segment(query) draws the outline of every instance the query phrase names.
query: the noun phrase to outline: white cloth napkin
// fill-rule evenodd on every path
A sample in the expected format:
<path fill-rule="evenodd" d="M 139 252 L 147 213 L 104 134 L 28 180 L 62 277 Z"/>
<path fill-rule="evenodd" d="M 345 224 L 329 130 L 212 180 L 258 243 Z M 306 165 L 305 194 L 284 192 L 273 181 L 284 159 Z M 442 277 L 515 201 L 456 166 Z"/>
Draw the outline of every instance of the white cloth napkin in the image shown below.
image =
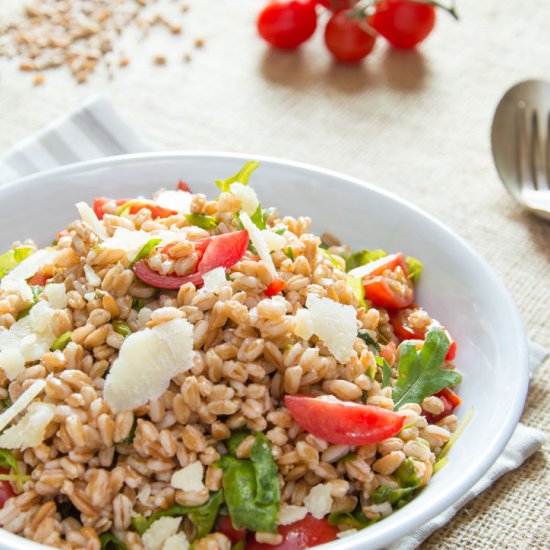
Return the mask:
<path fill-rule="evenodd" d="M 56 120 L 40 131 L 14 146 L 0 158 L 0 184 L 40 171 L 45 170 L 61 165 L 107 156 L 148 151 L 152 149 L 148 142 L 131 126 L 121 117 L 109 100 L 99 94 L 91 97 L 68 114 Z M 517 468 L 529 457 L 541 448 L 546 436 L 542 431 L 519 424 L 505 450 L 485 476 L 454 504 L 442 513 L 391 547 L 391 550 L 413 550 L 436 530 L 445 524 L 468 502 L 482 492 L 503 474 Z M 544 361 L 550 353 L 537 344 L 530 342 L 529 346 L 531 375 Z"/>

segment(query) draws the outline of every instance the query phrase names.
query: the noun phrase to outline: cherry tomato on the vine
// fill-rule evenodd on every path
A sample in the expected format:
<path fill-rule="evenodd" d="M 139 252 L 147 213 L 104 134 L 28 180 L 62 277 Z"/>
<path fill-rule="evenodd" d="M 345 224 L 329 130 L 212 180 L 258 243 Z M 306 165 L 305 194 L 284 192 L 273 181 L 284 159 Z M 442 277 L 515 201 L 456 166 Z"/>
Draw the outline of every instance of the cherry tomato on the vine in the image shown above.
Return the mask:
<path fill-rule="evenodd" d="M 334 12 L 340 11 L 351 7 L 355 4 L 357 0 L 316 0 L 318 4 Z"/>
<path fill-rule="evenodd" d="M 436 19 L 436 8 L 431 4 L 418 1 L 404 0 L 382 0 L 375 5 L 375 11 L 369 21 L 372 27 L 388 40 L 394 47 L 405 49 L 413 48 L 428 36 L 434 28 Z"/>
<path fill-rule="evenodd" d="M 286 49 L 294 49 L 311 37 L 316 30 L 317 20 L 316 3 L 312 0 L 273 0 L 260 13 L 257 20 L 257 26 L 260 36 L 275 48 Z"/>
<path fill-rule="evenodd" d="M 325 44 L 335 59 L 343 63 L 355 63 L 360 61 L 368 55 L 373 49 L 375 42 L 375 35 L 366 28 L 366 21 L 353 16 L 353 10 L 348 9 L 334 13 L 329 20 L 325 29 Z"/>

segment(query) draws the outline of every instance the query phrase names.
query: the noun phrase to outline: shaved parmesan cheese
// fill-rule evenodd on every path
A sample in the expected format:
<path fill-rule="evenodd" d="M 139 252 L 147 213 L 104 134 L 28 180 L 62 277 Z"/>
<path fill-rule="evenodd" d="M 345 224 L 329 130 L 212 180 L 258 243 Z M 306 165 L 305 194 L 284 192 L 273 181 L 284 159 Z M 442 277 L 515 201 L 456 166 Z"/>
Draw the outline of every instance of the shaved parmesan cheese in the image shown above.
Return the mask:
<path fill-rule="evenodd" d="M 20 350 L 14 347 L 10 347 L 5 349 L 0 350 L 0 367 L 11 382 L 13 380 L 25 370 L 25 360 Z"/>
<path fill-rule="evenodd" d="M 163 543 L 170 537 L 176 534 L 182 519 L 183 518 L 167 517 L 162 517 L 152 523 L 150 527 L 142 534 L 142 541 L 145 550 L 162 550 Z"/>
<path fill-rule="evenodd" d="M 127 228 L 117 228 L 115 231 L 113 236 L 105 240 L 102 245 L 102 248 L 121 250 L 125 250 L 128 261 L 132 261 L 133 259 L 141 249 L 150 239 L 154 238 L 151 233 L 140 230 L 139 231 L 126 229 Z"/>
<path fill-rule="evenodd" d="M 319 337 L 338 361 L 344 363 L 349 360 L 353 353 L 353 349 L 355 338 L 357 334 L 356 311 L 352 306 L 340 304 L 328 298 L 320 298 L 313 294 L 309 294 L 306 301 L 306 305 L 309 311 L 311 320 L 313 324 L 313 333 Z"/>
<path fill-rule="evenodd" d="M 34 300 L 34 296 L 30 287 L 24 279 L 10 279 L 6 280 L 2 280 L 2 285 L 1 289 L 6 292 L 18 295 L 25 304 L 28 305 L 32 304 Z"/>
<path fill-rule="evenodd" d="M 89 285 L 93 287 L 99 287 L 101 283 L 101 280 L 90 265 L 86 264 L 84 264 L 84 271 L 86 279 Z"/>
<path fill-rule="evenodd" d="M 27 280 L 36 274 L 43 265 L 51 264 L 59 253 L 59 250 L 49 249 L 43 249 L 36 252 L 28 257 L 20 263 L 7 274 L 3 278 L 1 282 L 1 288 L 4 289 L 5 282 L 12 280 Z"/>
<path fill-rule="evenodd" d="M 102 222 L 98 219 L 94 211 L 87 203 L 83 202 L 79 202 L 75 205 L 81 217 L 81 220 L 88 225 L 101 241 L 107 240 L 108 236 L 106 229 Z"/>
<path fill-rule="evenodd" d="M 0 436 L 0 448 L 17 449 L 23 450 L 35 447 L 41 444 L 44 440 L 46 429 L 49 423 L 53 420 L 56 408 L 55 405 L 43 403 L 32 403 L 23 417 L 18 423 L 4 431 Z"/>
<path fill-rule="evenodd" d="M 48 300 L 48 301 L 52 308 L 57 309 L 63 309 L 67 307 L 68 302 L 65 285 L 62 283 L 52 283 L 44 286 L 44 293 Z"/>
<path fill-rule="evenodd" d="M 311 312 L 306 309 L 299 309 L 294 318 L 295 322 L 294 329 L 294 333 L 299 337 L 307 341 L 313 334 L 313 321 L 311 317 Z"/>
<path fill-rule="evenodd" d="M 310 512 L 314 518 L 321 519 L 325 516 L 330 513 L 332 507 L 333 501 L 331 494 L 331 484 L 329 483 L 315 485 L 304 499 L 304 505 L 308 512 Z"/>
<path fill-rule="evenodd" d="M 139 330 L 144 329 L 149 321 L 151 320 L 152 312 L 151 308 L 144 307 L 139 311 L 137 319 L 137 323 Z"/>
<path fill-rule="evenodd" d="M 261 259 L 273 277 L 277 278 L 277 273 L 271 257 L 269 251 L 268 247 L 263 237 L 261 232 L 251 220 L 248 214 L 243 212 L 239 215 L 244 228 L 249 232 L 249 236 Z"/>
<path fill-rule="evenodd" d="M 275 251 L 280 250 L 286 246 L 286 240 L 283 236 L 276 233 L 270 230 L 262 230 L 262 235 L 265 241 L 267 246 L 270 251 Z"/>
<path fill-rule="evenodd" d="M 207 292 L 216 294 L 220 292 L 223 288 L 229 284 L 226 278 L 225 269 L 221 267 L 218 267 L 206 273 L 202 276 L 204 283 L 203 289 Z"/>
<path fill-rule="evenodd" d="M 120 349 L 118 358 L 114 361 L 106 378 L 104 389 L 104 399 L 113 411 L 136 408 L 161 395 L 168 387 L 172 378 L 193 367 L 193 327 L 187 320 L 179 318 L 163 323 L 151 328 L 146 328 L 127 337 Z"/>
<path fill-rule="evenodd" d="M 374 270 L 383 265 L 388 261 L 388 257 L 382 257 L 377 260 L 372 261 L 353 269 L 347 273 L 352 276 L 360 279 L 365 276 L 373 272 Z"/>
<path fill-rule="evenodd" d="M 200 491 L 204 488 L 203 479 L 204 469 L 203 464 L 197 461 L 177 471 L 172 475 L 170 483 L 172 487 L 185 491 Z"/>
<path fill-rule="evenodd" d="M 53 314 L 53 310 L 46 301 L 40 301 L 30 310 L 29 317 L 32 329 L 37 332 L 40 333 L 47 331 Z"/>
<path fill-rule="evenodd" d="M 289 525 L 303 519 L 307 515 L 308 511 L 307 507 L 302 506 L 290 505 L 282 504 L 279 511 L 278 522 L 279 525 Z"/>
<path fill-rule="evenodd" d="M 29 387 L 10 407 L 0 414 L 0 432 L 19 414 L 41 393 L 46 385 L 44 380 L 40 379 L 35 381 Z"/>
<path fill-rule="evenodd" d="M 162 191 L 155 196 L 155 202 L 162 207 L 182 213 L 190 213 L 190 207 L 193 195 L 182 190 L 169 190 L 167 191 Z"/>
<path fill-rule="evenodd" d="M 230 192 L 234 195 L 241 201 L 241 210 L 250 216 L 254 214 L 260 204 L 256 193 L 253 188 L 250 187 L 239 182 L 235 182 L 230 185 Z"/>
<path fill-rule="evenodd" d="M 190 544 L 185 534 L 183 533 L 177 533 L 167 538 L 162 547 L 162 550 L 189 550 Z"/>

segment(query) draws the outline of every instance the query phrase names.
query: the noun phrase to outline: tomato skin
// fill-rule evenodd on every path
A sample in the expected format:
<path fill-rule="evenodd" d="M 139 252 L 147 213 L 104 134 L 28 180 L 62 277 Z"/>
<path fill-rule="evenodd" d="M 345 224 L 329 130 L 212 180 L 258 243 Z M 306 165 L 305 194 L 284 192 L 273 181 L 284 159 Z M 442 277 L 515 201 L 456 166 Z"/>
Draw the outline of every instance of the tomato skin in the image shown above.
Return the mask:
<path fill-rule="evenodd" d="M 398 433 L 403 427 L 404 417 L 378 407 L 342 401 L 335 399 L 315 398 L 304 395 L 288 395 L 284 397 L 285 404 L 294 419 L 300 426 L 313 435 L 331 443 L 355 446 L 379 442 Z"/>
<path fill-rule="evenodd" d="M 202 275 L 218 267 L 230 268 L 242 258 L 248 246 L 249 236 L 247 230 L 243 230 L 204 239 L 195 243 L 195 251 L 204 252 L 197 266 L 197 272 L 186 276 L 168 275 L 162 275 L 151 268 L 145 260 L 140 260 L 131 267 L 138 279 L 145 283 L 156 288 L 171 290 L 177 290 L 184 284 L 191 282 L 198 288 L 204 284 Z M 162 249 L 164 253 L 169 253 L 172 243 Z"/>
<path fill-rule="evenodd" d="M 370 24 L 395 47 L 403 49 L 411 49 L 427 38 L 435 26 L 436 16 L 436 10 L 434 6 L 427 3 L 407 0 L 384 0 L 375 4 L 375 12 L 370 19 Z"/>
<path fill-rule="evenodd" d="M 44 287 L 47 281 L 52 278 L 52 274 L 47 276 L 41 273 L 42 272 L 38 272 L 30 278 L 27 282 L 28 285 L 33 286 L 40 286 Z"/>
<path fill-rule="evenodd" d="M 443 412 L 438 415 L 434 415 L 430 413 L 424 413 L 424 417 L 425 416 L 429 423 L 434 424 L 440 421 L 454 412 L 454 411 L 462 402 L 459 396 L 455 394 L 451 388 L 448 387 L 435 394 L 443 403 L 445 408 Z"/>
<path fill-rule="evenodd" d="M 390 341 L 387 345 L 385 345 L 381 352 L 380 356 L 387 361 L 390 366 L 394 365 L 396 358 L 397 347 L 394 342 Z"/>
<path fill-rule="evenodd" d="M 326 25 L 324 37 L 326 46 L 334 58 L 341 63 L 357 63 L 366 57 L 373 50 L 375 43 L 375 35 L 368 32 L 360 26 L 360 21 L 349 16 L 353 13 L 351 9 L 346 9 L 335 12 L 331 17 Z"/>
<path fill-rule="evenodd" d="M 93 207 L 94 212 L 99 220 L 102 220 L 105 213 L 104 211 L 104 207 L 106 203 L 112 201 L 112 199 L 105 197 L 100 197 L 95 199 L 94 198 Z M 118 206 L 121 206 L 130 200 L 128 199 L 119 199 L 115 201 Z"/>
<path fill-rule="evenodd" d="M 2 509 L 8 499 L 18 495 L 13 489 L 11 483 L 2 479 L 0 482 L 0 509 Z M 0 468 L 0 473 L 4 474 L 8 474 L 10 470 Z"/>
<path fill-rule="evenodd" d="M 314 34 L 317 24 L 317 14 L 314 0 L 273 0 L 260 13 L 257 20 L 257 28 L 260 36 L 272 46 L 281 49 L 294 49 L 310 38 Z"/>
<path fill-rule="evenodd" d="M 356 0 L 317 0 L 317 4 L 318 4 L 328 9 L 333 12 L 337 12 L 351 7 L 356 3 Z"/>
<path fill-rule="evenodd" d="M 247 536 L 247 530 L 245 529 L 238 530 L 233 527 L 231 519 L 229 515 L 224 516 L 220 515 L 218 518 L 216 526 L 216 530 L 222 533 L 230 539 L 232 545 L 236 544 Z"/>
<path fill-rule="evenodd" d="M 130 214 L 135 214 L 144 208 L 150 211 L 153 219 L 158 218 L 165 218 L 177 214 L 177 212 L 173 210 L 165 208 L 152 202 L 138 201 L 132 201 L 128 199 L 112 199 L 104 197 L 101 197 L 94 199 L 93 208 L 94 212 L 100 221 L 105 214 L 104 207 L 106 203 L 114 200 L 117 206 L 121 207 L 127 203 L 131 202 L 128 210 Z"/>
<path fill-rule="evenodd" d="M 317 519 L 308 513 L 303 519 L 288 525 L 280 525 L 277 532 L 283 536 L 283 541 L 279 544 L 274 546 L 263 543 L 258 543 L 255 539 L 253 533 L 249 537 L 246 546 L 246 550 L 303 550 L 335 540 L 339 531 L 337 527 L 329 524 L 327 519 Z"/>
<path fill-rule="evenodd" d="M 282 279 L 274 279 L 267 287 L 265 291 L 266 296 L 270 297 L 275 295 L 279 293 L 285 288 L 286 284 Z"/>
<path fill-rule="evenodd" d="M 180 179 L 177 186 L 177 190 L 180 190 L 186 192 L 191 193 L 191 191 L 188 185 L 184 181 Z"/>
<path fill-rule="evenodd" d="M 384 277 L 380 276 L 377 276 L 364 282 L 365 298 L 371 301 L 375 306 L 393 309 L 394 308 L 402 308 L 406 307 L 412 303 L 413 296 L 408 297 L 397 294 L 391 289 Z"/>

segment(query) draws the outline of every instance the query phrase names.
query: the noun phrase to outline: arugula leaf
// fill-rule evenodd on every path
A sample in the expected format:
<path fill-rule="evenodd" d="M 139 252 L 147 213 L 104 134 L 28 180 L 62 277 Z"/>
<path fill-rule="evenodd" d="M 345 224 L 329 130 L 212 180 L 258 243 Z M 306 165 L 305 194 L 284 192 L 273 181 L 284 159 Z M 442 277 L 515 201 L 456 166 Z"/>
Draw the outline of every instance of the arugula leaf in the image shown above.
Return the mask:
<path fill-rule="evenodd" d="M 349 274 L 347 274 L 346 279 L 346 283 L 348 287 L 350 287 L 359 300 L 361 306 L 368 310 L 365 300 L 365 295 L 363 283 L 360 279 Z"/>
<path fill-rule="evenodd" d="M 394 473 L 394 476 L 399 483 L 402 488 L 417 488 L 420 484 L 422 480 L 418 477 L 418 473 L 415 466 L 415 462 L 413 458 L 409 457 L 403 461 Z"/>
<path fill-rule="evenodd" d="M 380 249 L 374 250 L 365 249 L 351 254 L 346 260 L 346 271 L 349 271 L 355 268 L 366 264 L 388 255 L 385 251 Z"/>
<path fill-rule="evenodd" d="M 344 525 L 356 529 L 361 529 L 370 526 L 378 521 L 374 519 L 369 519 L 365 517 L 359 505 L 351 512 L 333 512 L 329 514 L 328 519 L 329 524 L 335 526 Z"/>
<path fill-rule="evenodd" d="M 257 209 L 250 217 L 252 222 L 261 230 L 267 229 L 267 220 L 271 214 L 275 211 L 275 208 L 269 208 L 262 210 L 261 205 L 258 205 Z"/>
<path fill-rule="evenodd" d="M 22 474 L 16 459 L 14 455 L 10 451 L 6 449 L 0 449 L 0 467 L 9 470 L 13 470 L 18 491 L 22 493 L 22 485 L 23 481 L 26 476 Z"/>
<path fill-rule="evenodd" d="M 280 488 L 278 476 L 278 469 L 272 454 L 271 445 L 263 433 L 258 433 L 250 452 L 250 459 L 253 463 L 256 477 L 256 502 L 264 504 L 279 503 L 280 499 Z"/>
<path fill-rule="evenodd" d="M 236 451 L 237 449 L 244 439 L 252 434 L 251 430 L 245 429 L 239 429 L 241 430 L 236 430 L 232 432 L 230 438 L 224 442 L 226 446 L 230 455 L 234 457 L 236 456 Z"/>
<path fill-rule="evenodd" d="M 406 256 L 406 263 L 408 271 L 409 277 L 415 284 L 423 269 L 423 263 L 419 260 L 410 256 Z"/>
<path fill-rule="evenodd" d="M 207 230 L 214 229 L 219 224 L 216 218 L 212 216 L 193 213 L 185 214 L 185 216 L 188 222 L 192 225 Z"/>
<path fill-rule="evenodd" d="M 1 412 L 10 407 L 13 403 L 9 397 L 8 397 L 5 399 L 0 401 L 0 407 L 1 405 L 0 412 Z"/>
<path fill-rule="evenodd" d="M 381 350 L 380 344 L 370 335 L 369 331 L 364 329 L 360 329 L 357 336 L 362 339 L 364 340 L 367 345 L 372 345 L 375 349 L 378 352 L 382 351 Z"/>
<path fill-rule="evenodd" d="M 163 240 L 159 238 L 152 238 L 144 244 L 132 261 L 130 266 L 132 266 L 139 261 L 147 257 L 154 247 L 158 246 Z"/>
<path fill-rule="evenodd" d="M 220 508 L 224 500 L 224 495 L 222 489 L 211 494 L 208 501 L 203 505 L 192 507 L 175 505 L 165 510 L 156 511 L 148 517 L 140 516 L 132 518 L 132 524 L 135 530 L 141 535 L 157 520 L 162 517 L 177 517 L 187 515 L 193 523 L 197 529 L 196 538 L 202 538 L 212 530 Z"/>
<path fill-rule="evenodd" d="M 375 490 L 371 493 L 370 497 L 374 504 L 380 504 L 384 502 L 388 502 L 393 505 L 404 498 L 410 495 L 416 490 L 416 487 L 397 488 L 393 489 L 389 487 L 385 486 L 380 486 Z"/>
<path fill-rule="evenodd" d="M 391 373 L 391 368 L 387 360 L 381 357 L 375 357 L 376 364 L 382 367 L 382 388 L 390 387 Z"/>
<path fill-rule="evenodd" d="M 293 261 L 295 260 L 292 248 L 289 246 L 288 246 L 285 251 L 286 256 L 292 260 Z"/>
<path fill-rule="evenodd" d="M 0 255 L 0 279 L 3 277 L 25 259 L 34 253 L 36 251 L 30 247 L 19 247 L 14 249 L 9 250 L 4 253 Z"/>
<path fill-rule="evenodd" d="M 132 334 L 132 331 L 130 327 L 126 321 L 119 319 L 117 319 L 112 322 L 113 331 L 125 337 L 126 337 Z"/>
<path fill-rule="evenodd" d="M 71 340 L 72 332 L 73 331 L 67 331 L 58 337 L 52 344 L 50 350 L 53 351 L 63 350 Z"/>
<path fill-rule="evenodd" d="M 137 298 L 134 297 L 132 301 L 132 309 L 133 309 L 137 312 L 139 312 L 144 306 L 145 308 L 145 303 L 143 299 Z"/>
<path fill-rule="evenodd" d="M 127 547 L 121 542 L 119 538 L 114 535 L 110 530 L 106 532 L 101 534 L 99 538 L 100 538 L 101 550 L 127 550 Z"/>
<path fill-rule="evenodd" d="M 397 382 L 393 389 L 392 394 L 394 402 L 394 410 L 398 410 L 404 403 L 419 403 L 425 398 L 432 395 L 449 386 L 454 386 L 462 382 L 462 375 L 456 371 L 440 369 L 449 348 L 450 343 L 445 331 L 438 327 L 433 327 L 427 332 L 424 343 L 420 351 L 416 350 L 416 345 L 410 341 L 404 341 L 400 346 L 400 357 L 398 365 L 398 375 Z"/>
<path fill-rule="evenodd" d="M 230 185 L 233 183 L 238 182 L 244 185 L 248 185 L 248 181 L 251 175 L 259 166 L 259 162 L 255 161 L 248 161 L 237 173 L 230 177 L 226 179 L 222 180 L 215 180 L 216 185 L 217 185 L 221 192 L 230 192 Z"/>
<path fill-rule="evenodd" d="M 277 521 L 280 501 L 268 503 L 257 502 L 257 490 L 256 471 L 253 463 L 248 460 L 239 460 L 226 454 L 218 463 L 223 470 L 223 486 L 225 499 L 234 529 L 248 529 L 252 531 L 270 532 L 277 533 Z"/>

